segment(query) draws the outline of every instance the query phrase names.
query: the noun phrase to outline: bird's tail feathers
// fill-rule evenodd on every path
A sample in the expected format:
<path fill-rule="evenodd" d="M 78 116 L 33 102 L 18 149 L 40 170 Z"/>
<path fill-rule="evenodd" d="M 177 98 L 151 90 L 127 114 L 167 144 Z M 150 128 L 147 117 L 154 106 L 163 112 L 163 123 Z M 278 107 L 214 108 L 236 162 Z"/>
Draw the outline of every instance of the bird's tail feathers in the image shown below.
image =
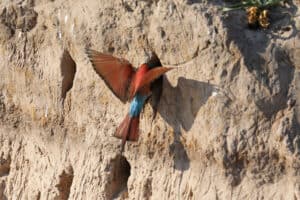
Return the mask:
<path fill-rule="evenodd" d="M 123 152 L 126 141 L 137 141 L 139 136 L 139 132 L 138 134 L 139 128 L 139 116 L 133 117 L 129 116 L 129 114 L 128 113 L 117 129 L 114 135 L 116 137 L 122 139 L 121 148 L 121 153 Z"/>
<path fill-rule="evenodd" d="M 134 116 L 131 120 L 130 125 L 129 135 L 127 139 L 127 140 L 132 141 L 137 141 L 139 137 L 139 116 L 135 117 Z"/>

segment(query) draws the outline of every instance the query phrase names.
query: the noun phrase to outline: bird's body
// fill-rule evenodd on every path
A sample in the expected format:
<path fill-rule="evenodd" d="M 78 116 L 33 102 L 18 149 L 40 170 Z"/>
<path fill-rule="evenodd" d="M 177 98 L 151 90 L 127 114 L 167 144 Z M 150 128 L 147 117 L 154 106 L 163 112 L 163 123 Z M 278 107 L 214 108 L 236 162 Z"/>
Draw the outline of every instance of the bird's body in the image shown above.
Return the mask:
<path fill-rule="evenodd" d="M 91 61 L 95 70 L 104 80 L 107 85 L 112 91 L 122 102 L 131 101 L 130 106 L 129 112 L 116 130 L 114 136 L 122 139 L 121 152 L 123 151 L 125 144 L 127 140 L 132 141 L 137 141 L 139 136 L 139 116 L 147 99 L 151 94 L 151 83 L 158 78 L 163 74 L 173 68 L 162 67 L 149 68 L 147 64 L 142 64 L 136 71 L 132 66 L 127 60 L 123 59 L 116 58 L 110 55 L 105 54 L 92 50 L 87 50 L 87 54 Z"/>
<path fill-rule="evenodd" d="M 131 87 L 133 94 L 138 88 L 138 86 L 141 82 L 143 78 L 149 70 L 148 66 L 146 64 L 142 64 L 138 69 L 132 79 L 131 83 Z"/>
<path fill-rule="evenodd" d="M 135 117 L 139 116 L 139 115 L 141 112 L 147 98 L 147 96 L 145 95 L 143 95 L 139 93 L 137 93 L 134 97 L 130 104 L 129 114 L 131 117 Z"/>

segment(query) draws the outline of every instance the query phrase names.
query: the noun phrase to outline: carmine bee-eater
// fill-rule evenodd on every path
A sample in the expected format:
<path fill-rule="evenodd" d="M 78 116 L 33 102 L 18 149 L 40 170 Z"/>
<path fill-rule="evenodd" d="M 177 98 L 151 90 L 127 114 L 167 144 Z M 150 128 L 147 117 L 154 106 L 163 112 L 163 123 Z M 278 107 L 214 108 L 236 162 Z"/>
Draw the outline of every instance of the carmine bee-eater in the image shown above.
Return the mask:
<path fill-rule="evenodd" d="M 113 56 L 108 54 L 104 54 L 87 48 L 86 52 L 95 70 L 100 77 L 104 80 L 106 84 L 117 97 L 124 103 L 127 101 L 131 101 L 130 105 L 129 112 L 116 130 L 114 134 L 115 137 L 122 139 L 121 146 L 121 152 L 123 152 L 126 141 L 137 141 L 139 136 L 139 116 L 142 110 L 147 98 L 151 95 L 151 83 L 172 68 L 168 67 L 161 67 L 163 66 L 152 68 L 150 69 L 147 64 L 143 64 L 137 69 L 133 68 L 130 62 L 125 59 L 117 58 Z"/>

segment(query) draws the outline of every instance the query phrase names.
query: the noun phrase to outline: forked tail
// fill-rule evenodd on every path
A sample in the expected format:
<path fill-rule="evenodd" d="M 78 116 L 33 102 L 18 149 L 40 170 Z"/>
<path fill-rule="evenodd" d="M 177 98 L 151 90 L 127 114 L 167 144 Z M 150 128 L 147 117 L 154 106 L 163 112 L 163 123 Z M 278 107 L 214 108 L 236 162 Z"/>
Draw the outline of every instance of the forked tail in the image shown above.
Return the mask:
<path fill-rule="evenodd" d="M 123 152 L 125 145 L 126 141 L 137 141 L 139 136 L 139 115 L 135 117 L 131 117 L 128 113 L 125 118 L 121 123 L 117 129 L 114 135 L 116 137 L 122 139 L 121 146 L 121 153 Z"/>

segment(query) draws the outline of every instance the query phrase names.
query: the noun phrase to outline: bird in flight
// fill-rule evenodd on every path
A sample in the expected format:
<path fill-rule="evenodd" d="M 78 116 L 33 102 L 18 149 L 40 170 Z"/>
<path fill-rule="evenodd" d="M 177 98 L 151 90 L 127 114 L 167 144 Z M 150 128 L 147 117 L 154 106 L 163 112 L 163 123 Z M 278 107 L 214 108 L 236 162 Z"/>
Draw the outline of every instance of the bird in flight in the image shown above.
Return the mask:
<path fill-rule="evenodd" d="M 147 99 L 151 94 L 152 89 L 151 85 L 156 79 L 160 78 L 163 74 L 172 69 L 171 67 L 167 67 L 159 66 L 151 67 L 147 64 L 141 64 L 139 68 L 135 69 L 129 61 L 125 59 L 119 58 L 90 49 L 86 49 L 86 52 L 96 72 L 104 81 L 113 93 L 124 103 L 130 100 L 130 105 L 129 112 L 116 130 L 114 134 L 115 137 L 122 139 L 121 146 L 121 153 L 123 152 L 126 141 L 137 141 L 139 136 L 139 116 Z"/>

